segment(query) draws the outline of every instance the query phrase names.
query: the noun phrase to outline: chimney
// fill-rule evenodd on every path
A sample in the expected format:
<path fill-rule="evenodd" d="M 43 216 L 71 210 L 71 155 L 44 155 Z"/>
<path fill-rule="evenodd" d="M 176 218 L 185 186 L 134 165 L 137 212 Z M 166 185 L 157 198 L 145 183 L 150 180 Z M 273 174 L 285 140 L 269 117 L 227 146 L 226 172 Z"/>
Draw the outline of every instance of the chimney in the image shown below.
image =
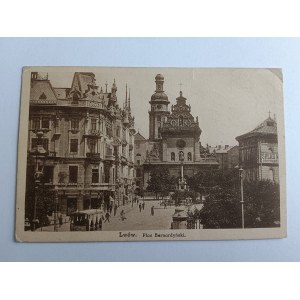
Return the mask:
<path fill-rule="evenodd" d="M 37 80 L 38 74 L 38 72 L 31 72 L 31 89 L 33 86 L 33 81 Z"/>
<path fill-rule="evenodd" d="M 229 148 L 229 145 L 225 145 L 225 150 Z"/>
<path fill-rule="evenodd" d="M 221 150 L 221 145 L 218 145 L 218 150 Z"/>

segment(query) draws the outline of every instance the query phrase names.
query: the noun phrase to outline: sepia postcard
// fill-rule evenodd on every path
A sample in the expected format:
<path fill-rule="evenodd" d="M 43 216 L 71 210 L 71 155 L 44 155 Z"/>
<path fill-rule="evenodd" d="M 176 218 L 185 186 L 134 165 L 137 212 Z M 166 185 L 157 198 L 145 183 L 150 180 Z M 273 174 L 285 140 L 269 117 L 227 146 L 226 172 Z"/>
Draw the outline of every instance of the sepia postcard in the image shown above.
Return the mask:
<path fill-rule="evenodd" d="M 51 67 L 23 67 L 19 132 L 16 213 L 16 240 L 20 242 L 77 242 L 102 241 L 203 240 L 286 238 L 286 194 L 283 89 L 282 69 L 208 68 Z"/>

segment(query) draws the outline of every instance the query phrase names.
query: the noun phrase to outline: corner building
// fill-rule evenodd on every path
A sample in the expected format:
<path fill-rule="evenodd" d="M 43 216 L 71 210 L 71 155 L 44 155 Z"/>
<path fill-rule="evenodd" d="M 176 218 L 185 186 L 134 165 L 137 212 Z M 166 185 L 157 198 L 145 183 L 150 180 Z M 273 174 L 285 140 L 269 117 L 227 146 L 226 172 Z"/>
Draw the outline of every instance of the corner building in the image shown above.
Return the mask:
<path fill-rule="evenodd" d="M 244 169 L 245 175 L 245 179 L 250 181 L 261 180 L 268 180 L 279 183 L 279 171 L 278 148 L 277 124 L 275 119 L 272 119 L 269 115 L 269 117 L 256 127 L 256 128 L 249 132 L 235 138 L 239 143 L 239 164 Z"/>
<path fill-rule="evenodd" d="M 95 74 L 87 72 L 75 72 L 71 87 L 65 88 L 57 88 L 53 87 L 47 76 L 42 76 L 37 73 L 33 72 L 31 76 L 30 103 L 28 138 L 28 147 L 27 180 L 30 174 L 40 170 L 43 174 L 43 182 L 56 192 L 60 211 L 69 215 L 72 211 L 103 207 L 109 203 L 111 195 L 120 206 L 129 201 L 134 189 L 134 118 L 131 114 L 130 101 L 130 94 L 127 99 L 127 86 L 125 103 L 123 109 L 118 105 L 117 96 L 117 87 L 114 81 L 110 91 L 101 89 L 96 85 Z M 33 182 L 27 182 L 28 187 Z M 33 197 L 27 193 L 26 197 Z"/>

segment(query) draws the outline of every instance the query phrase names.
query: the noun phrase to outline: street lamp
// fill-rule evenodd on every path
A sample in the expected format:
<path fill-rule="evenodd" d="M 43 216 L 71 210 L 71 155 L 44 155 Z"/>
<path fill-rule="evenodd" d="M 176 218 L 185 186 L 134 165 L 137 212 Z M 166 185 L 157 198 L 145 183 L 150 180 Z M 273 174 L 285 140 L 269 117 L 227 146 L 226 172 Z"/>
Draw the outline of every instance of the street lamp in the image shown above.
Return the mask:
<path fill-rule="evenodd" d="M 244 203 L 243 186 L 243 171 L 242 166 L 239 170 L 240 183 L 241 199 L 240 204 L 241 202 L 242 216 L 242 227 L 244 230 Z"/>
<path fill-rule="evenodd" d="M 54 215 L 54 232 L 57 232 L 58 230 L 58 225 L 57 227 L 58 223 L 58 191 L 55 185 L 55 197 L 54 210 L 55 208 Z"/>

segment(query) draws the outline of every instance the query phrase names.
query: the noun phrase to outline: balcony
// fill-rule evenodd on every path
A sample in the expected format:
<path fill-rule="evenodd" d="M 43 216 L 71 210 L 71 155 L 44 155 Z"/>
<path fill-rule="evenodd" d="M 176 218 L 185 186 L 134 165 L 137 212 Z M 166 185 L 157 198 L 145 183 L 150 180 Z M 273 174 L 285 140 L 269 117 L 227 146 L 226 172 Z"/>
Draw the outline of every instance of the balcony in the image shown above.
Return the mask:
<path fill-rule="evenodd" d="M 95 161 L 99 161 L 101 160 L 100 155 L 100 153 L 95 153 L 89 152 L 91 153 L 86 153 L 86 157 L 90 160 Z"/>
<path fill-rule="evenodd" d="M 88 130 L 84 135 L 86 136 L 93 137 L 101 137 L 102 135 L 101 131 L 99 130 L 93 129 Z"/>

